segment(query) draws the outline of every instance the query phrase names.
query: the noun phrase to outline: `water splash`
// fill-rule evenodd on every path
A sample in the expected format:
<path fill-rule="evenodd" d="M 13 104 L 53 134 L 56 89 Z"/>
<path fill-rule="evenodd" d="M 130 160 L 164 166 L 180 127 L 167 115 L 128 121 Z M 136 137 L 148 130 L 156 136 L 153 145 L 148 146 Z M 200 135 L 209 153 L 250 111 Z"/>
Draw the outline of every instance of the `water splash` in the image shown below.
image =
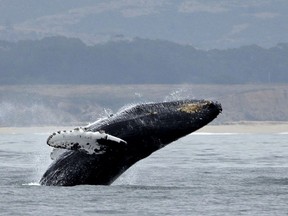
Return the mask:
<path fill-rule="evenodd" d="M 134 94 L 136 98 L 142 99 L 143 97 L 143 95 L 141 93 L 137 92 L 134 93 Z"/>
<path fill-rule="evenodd" d="M 137 169 L 137 164 L 130 168 L 117 179 L 112 185 L 137 185 L 138 182 L 139 184 L 139 169 Z"/>
<path fill-rule="evenodd" d="M 74 117 L 64 112 L 58 110 L 57 112 L 51 107 L 43 103 L 33 102 L 28 101 L 24 103 L 20 101 L 21 102 L 13 101 L 2 101 L 0 104 L 0 125 L 11 126 L 20 126 L 43 125 L 59 125 L 68 120 L 73 122 Z"/>
<path fill-rule="evenodd" d="M 29 182 L 31 183 L 27 183 L 21 184 L 24 186 L 42 186 L 38 183 L 40 182 Z"/>
<path fill-rule="evenodd" d="M 33 153 L 32 157 L 33 159 L 32 164 L 35 164 L 33 171 L 32 181 L 32 183 L 39 182 L 43 174 L 47 168 L 51 164 L 52 160 L 50 157 L 50 153 L 52 150 L 52 148 L 45 144 L 46 142 L 46 136 L 42 135 L 44 136 L 41 136 L 41 140 L 36 144 L 35 142 L 35 150 Z"/>
<path fill-rule="evenodd" d="M 164 102 L 168 102 L 171 101 L 184 99 L 191 98 L 191 96 L 188 90 L 189 89 L 184 88 L 180 88 L 178 89 L 177 89 L 171 92 L 169 95 L 165 96 L 164 101 Z"/>

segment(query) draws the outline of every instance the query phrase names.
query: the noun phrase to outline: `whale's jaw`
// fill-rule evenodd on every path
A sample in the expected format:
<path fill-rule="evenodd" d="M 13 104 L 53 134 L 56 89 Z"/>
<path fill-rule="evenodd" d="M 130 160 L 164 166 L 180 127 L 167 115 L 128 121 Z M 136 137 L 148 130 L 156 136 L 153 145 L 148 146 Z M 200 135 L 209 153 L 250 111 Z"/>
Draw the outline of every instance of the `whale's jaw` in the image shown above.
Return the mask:
<path fill-rule="evenodd" d="M 91 137 L 101 137 L 99 133 L 105 133 L 110 136 L 115 140 L 119 139 L 122 142 L 111 142 L 107 143 L 102 141 L 97 142 L 102 148 L 101 152 L 94 154 L 76 149 L 67 151 L 61 155 L 53 162 L 40 180 L 40 184 L 45 185 L 57 185 L 70 186 L 82 184 L 105 185 L 109 185 L 119 176 L 135 163 L 140 160 L 148 156 L 155 151 L 178 139 L 199 129 L 215 119 L 222 110 L 221 105 L 216 102 L 201 100 L 183 100 L 167 102 L 139 104 L 123 110 L 114 115 L 98 121 L 85 127 L 81 128 L 86 135 L 92 133 Z M 58 138 L 56 144 L 63 148 L 62 143 L 68 143 L 64 135 L 64 140 L 58 142 Z M 72 130 L 72 137 L 75 135 Z M 84 141 L 83 148 L 85 148 Z"/>

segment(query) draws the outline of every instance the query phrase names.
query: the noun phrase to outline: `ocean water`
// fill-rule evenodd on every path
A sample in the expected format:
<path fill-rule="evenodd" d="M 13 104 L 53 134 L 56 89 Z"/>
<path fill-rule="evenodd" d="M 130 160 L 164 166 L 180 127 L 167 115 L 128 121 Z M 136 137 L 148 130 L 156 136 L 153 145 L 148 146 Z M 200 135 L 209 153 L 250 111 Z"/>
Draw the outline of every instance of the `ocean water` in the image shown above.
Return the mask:
<path fill-rule="evenodd" d="M 56 187 L 40 186 L 38 182 L 41 176 L 51 162 L 49 156 L 51 148 L 45 145 L 46 139 L 49 133 L 20 133 L 0 134 L 0 215 L 139 215 L 238 215 L 288 215 L 288 133 L 260 134 L 231 134 L 195 133 L 179 140 L 160 150 L 149 157 L 139 162 L 125 173 L 110 186 L 95 186 L 85 185 L 70 187 Z"/>

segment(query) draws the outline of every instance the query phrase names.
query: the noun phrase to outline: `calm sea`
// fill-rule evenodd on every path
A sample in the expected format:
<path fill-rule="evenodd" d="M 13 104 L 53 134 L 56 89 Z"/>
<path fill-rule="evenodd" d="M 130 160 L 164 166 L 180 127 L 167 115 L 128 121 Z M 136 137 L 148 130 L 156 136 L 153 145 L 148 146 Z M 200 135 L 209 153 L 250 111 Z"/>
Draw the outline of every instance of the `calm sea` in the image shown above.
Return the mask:
<path fill-rule="evenodd" d="M 38 182 L 41 176 L 51 162 L 49 156 L 50 148 L 44 144 L 49 133 L 30 133 L 22 134 L 0 134 L 0 215 L 118 215 L 230 215 L 270 215 L 288 215 L 288 134 L 228 134 L 195 133 L 184 138 L 155 153 L 148 158 L 139 162 L 125 173 L 112 186 L 94 186 L 56 187 L 39 186 Z"/>

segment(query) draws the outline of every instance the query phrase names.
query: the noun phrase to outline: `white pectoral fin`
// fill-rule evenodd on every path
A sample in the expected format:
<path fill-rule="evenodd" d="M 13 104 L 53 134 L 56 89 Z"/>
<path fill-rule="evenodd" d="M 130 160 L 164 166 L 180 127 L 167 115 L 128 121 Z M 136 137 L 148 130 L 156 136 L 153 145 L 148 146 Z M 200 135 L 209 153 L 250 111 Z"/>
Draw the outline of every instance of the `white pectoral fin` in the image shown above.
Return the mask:
<path fill-rule="evenodd" d="M 98 154 L 102 152 L 109 144 L 114 143 L 124 144 L 127 143 L 123 140 L 117 137 L 108 134 L 104 132 L 95 131 L 97 132 L 84 131 L 82 128 L 76 128 L 76 129 L 69 131 L 59 131 L 50 135 L 48 139 L 47 140 L 47 144 L 52 147 L 56 148 L 60 148 L 70 150 L 74 150 L 83 151 L 87 153 L 88 154 Z"/>

